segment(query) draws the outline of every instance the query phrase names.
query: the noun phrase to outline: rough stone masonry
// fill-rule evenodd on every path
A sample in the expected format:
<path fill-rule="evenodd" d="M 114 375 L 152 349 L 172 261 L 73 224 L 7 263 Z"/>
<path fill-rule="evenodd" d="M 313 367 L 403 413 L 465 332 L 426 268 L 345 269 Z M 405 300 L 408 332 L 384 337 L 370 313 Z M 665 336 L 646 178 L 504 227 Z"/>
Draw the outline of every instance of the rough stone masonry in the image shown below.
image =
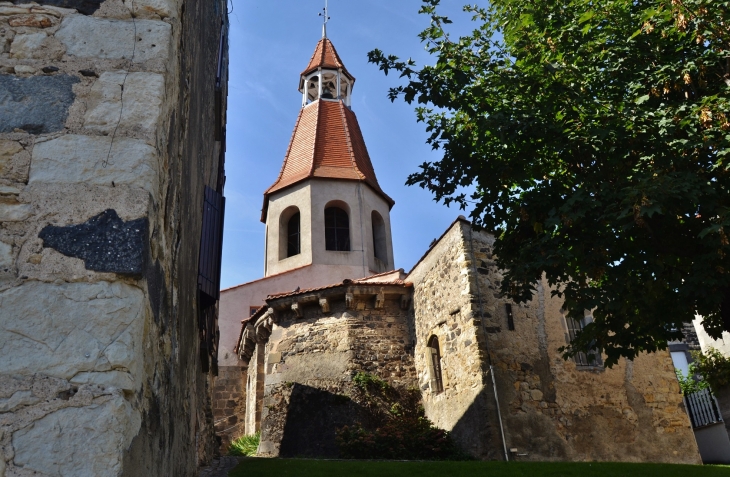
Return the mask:
<path fill-rule="evenodd" d="M 216 453 L 210 399 L 214 368 L 201 348 L 201 315 L 212 303 L 201 300 L 197 285 L 206 186 L 222 195 L 227 71 L 227 13 L 225 0 L 16 0 L 0 2 L 0 373 L 0 476 L 191 476 Z"/>

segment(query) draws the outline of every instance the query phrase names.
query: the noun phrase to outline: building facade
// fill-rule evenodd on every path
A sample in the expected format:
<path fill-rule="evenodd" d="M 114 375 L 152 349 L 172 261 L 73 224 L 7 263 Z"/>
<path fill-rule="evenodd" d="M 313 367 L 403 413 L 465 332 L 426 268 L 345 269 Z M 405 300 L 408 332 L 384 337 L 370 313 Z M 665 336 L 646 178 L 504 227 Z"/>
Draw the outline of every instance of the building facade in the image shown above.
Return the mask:
<path fill-rule="evenodd" d="M 316 288 L 269 296 L 266 305 L 242 327 L 237 353 L 248 366 L 247 429 L 263 432 L 259 453 L 272 456 L 336 456 L 335 429 L 351 423 L 356 411 L 346 404 L 356 372 L 367 372 L 399 386 L 420 388 L 426 414 L 437 426 L 450 431 L 463 450 L 480 459 L 531 461 L 606 461 L 700 463 L 700 457 L 668 351 L 641 355 L 633 361 L 623 361 L 609 369 L 584 355 L 565 361 L 558 351 L 580 324 L 568 322 L 546 283 L 539 283 L 534 298 L 524 306 L 510 302 L 498 292 L 501 275 L 495 264 L 492 248 L 495 237 L 475 230 L 461 217 L 444 233 L 407 276 L 398 271 Z"/>
<path fill-rule="evenodd" d="M 228 19 L 225 0 L 202 2 L 183 0 L 17 0 L 0 2 L 0 356 L 0 476 L 191 476 L 217 452 L 211 406 L 216 353 L 216 305 L 218 297 L 223 204 Z"/>

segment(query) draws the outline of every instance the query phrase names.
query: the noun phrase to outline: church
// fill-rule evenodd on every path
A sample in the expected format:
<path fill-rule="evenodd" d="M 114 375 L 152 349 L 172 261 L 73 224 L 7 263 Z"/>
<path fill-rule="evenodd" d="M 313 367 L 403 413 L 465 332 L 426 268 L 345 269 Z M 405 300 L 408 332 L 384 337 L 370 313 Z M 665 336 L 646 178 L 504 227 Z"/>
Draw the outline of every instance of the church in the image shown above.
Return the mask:
<path fill-rule="evenodd" d="M 352 105 L 355 78 L 347 69 L 332 43 L 324 33 L 299 80 L 302 103 L 279 175 L 264 193 L 261 219 L 266 229 L 264 277 L 220 292 L 219 376 L 215 384 L 213 405 L 218 433 L 225 443 L 238 436 L 261 432 L 258 455 L 336 457 L 335 430 L 348 420 L 346 407 L 338 407 L 357 373 L 369 373 L 397 386 L 419 389 L 427 418 L 450 433 L 463 451 L 478 459 L 543 461 L 554 460 L 701 463 L 669 353 L 664 350 L 604 369 L 600 356 L 579 355 L 566 362 L 558 352 L 591 318 L 589 313 L 579 322 L 566 317 L 547 283 L 537 283 L 535 296 L 528 304 L 516 304 L 498 292 L 502 274 L 495 264 L 493 234 L 476 230 L 460 215 L 409 272 L 394 269 L 390 214 L 394 201 L 381 189 Z"/>

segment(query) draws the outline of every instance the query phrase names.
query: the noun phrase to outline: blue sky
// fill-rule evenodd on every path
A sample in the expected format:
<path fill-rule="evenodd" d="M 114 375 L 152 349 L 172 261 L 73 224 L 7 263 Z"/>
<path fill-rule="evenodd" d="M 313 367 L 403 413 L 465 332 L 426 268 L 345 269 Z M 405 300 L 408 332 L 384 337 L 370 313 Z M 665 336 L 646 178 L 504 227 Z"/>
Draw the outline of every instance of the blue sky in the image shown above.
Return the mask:
<path fill-rule="evenodd" d="M 260 220 L 263 193 L 274 181 L 279 173 L 301 103 L 301 95 L 297 90 L 299 74 L 306 66 L 321 35 L 321 19 L 318 15 L 324 5 L 324 0 L 233 0 L 233 11 L 230 16 L 230 80 L 229 84 L 226 169 L 227 179 L 225 193 L 227 200 L 224 239 L 222 282 L 223 289 L 263 277 L 265 225 Z M 387 96 L 388 88 L 398 84 L 397 77 L 384 75 L 376 66 L 367 63 L 367 52 L 375 48 L 404 58 L 413 57 L 419 65 L 433 62 L 416 35 L 428 25 L 428 17 L 417 14 L 421 0 L 329 0 L 331 20 L 328 25 L 328 35 L 348 69 L 357 79 L 353 92 L 352 107 L 358 118 L 381 188 L 397 202 L 391 212 L 395 265 L 408 271 L 427 249 L 430 242 L 439 236 L 462 211 L 434 202 L 430 193 L 418 187 L 404 185 L 408 174 L 416 171 L 420 163 L 439 159 L 439 153 L 427 146 L 424 125 L 416 122 L 413 107 L 401 101 L 391 103 Z M 468 18 L 461 12 L 462 0 L 443 0 L 442 12 L 456 20 L 455 28 L 470 28 Z"/>

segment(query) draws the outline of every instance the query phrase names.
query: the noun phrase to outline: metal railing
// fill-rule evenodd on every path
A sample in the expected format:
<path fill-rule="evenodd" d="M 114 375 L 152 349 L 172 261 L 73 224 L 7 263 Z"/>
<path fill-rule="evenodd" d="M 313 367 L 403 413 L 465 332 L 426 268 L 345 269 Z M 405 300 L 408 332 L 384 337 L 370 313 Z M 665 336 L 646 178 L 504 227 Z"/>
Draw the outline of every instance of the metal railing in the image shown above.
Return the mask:
<path fill-rule="evenodd" d="M 709 389 L 705 389 L 698 392 L 684 396 L 685 405 L 692 424 L 692 428 L 698 428 L 721 422 L 723 422 L 719 406 L 716 399 Z"/>

